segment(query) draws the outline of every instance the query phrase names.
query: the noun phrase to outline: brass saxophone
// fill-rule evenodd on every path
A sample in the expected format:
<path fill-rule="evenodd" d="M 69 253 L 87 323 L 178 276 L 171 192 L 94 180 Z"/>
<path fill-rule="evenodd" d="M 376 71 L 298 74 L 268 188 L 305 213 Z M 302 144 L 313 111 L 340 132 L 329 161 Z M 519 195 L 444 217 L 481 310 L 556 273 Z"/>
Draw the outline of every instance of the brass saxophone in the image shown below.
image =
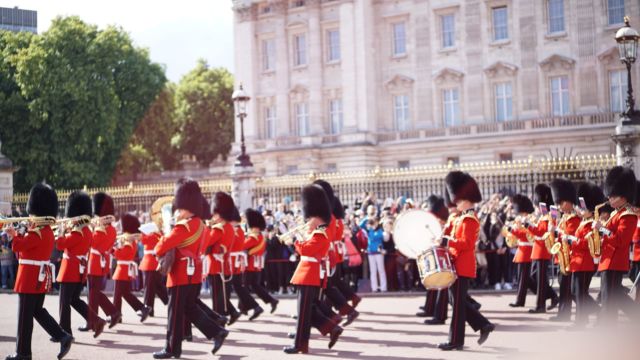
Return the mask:
<path fill-rule="evenodd" d="M 556 243 L 556 239 L 555 232 L 553 231 L 549 231 L 543 235 L 542 239 L 544 240 L 545 246 L 548 251 L 552 251 L 551 250 Z M 551 220 L 549 220 L 549 227 L 551 224 Z"/>
<path fill-rule="evenodd" d="M 590 253 L 593 258 L 599 258 L 601 255 L 601 249 L 602 241 L 600 233 L 597 229 L 593 229 L 591 236 L 587 237 L 588 245 Z M 596 206 L 594 210 L 594 224 L 599 221 L 599 210 L 608 203 L 606 202 Z"/>
<path fill-rule="evenodd" d="M 553 244 L 549 251 L 551 255 L 558 255 L 558 263 L 560 272 L 564 275 L 568 275 L 570 272 L 570 248 L 568 243 L 565 237 L 562 237 L 562 241 L 557 243 Z M 554 241 L 555 239 L 555 233 L 554 235 Z"/>

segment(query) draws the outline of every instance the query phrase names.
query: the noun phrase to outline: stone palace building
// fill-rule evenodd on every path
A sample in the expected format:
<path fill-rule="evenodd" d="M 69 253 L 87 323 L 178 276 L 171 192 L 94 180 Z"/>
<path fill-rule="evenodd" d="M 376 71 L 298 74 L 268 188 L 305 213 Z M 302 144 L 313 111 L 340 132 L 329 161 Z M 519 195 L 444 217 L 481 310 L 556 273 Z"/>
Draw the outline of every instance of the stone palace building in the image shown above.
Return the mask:
<path fill-rule="evenodd" d="M 614 34 L 623 24 L 623 16 L 631 16 L 631 26 L 640 27 L 640 1 L 631 0 L 234 0 L 235 78 L 252 98 L 244 125 L 248 151 L 258 172 L 267 176 L 298 173 L 360 170 L 376 167 L 407 167 L 462 162 L 472 162 L 615 153 L 612 137 L 617 113 L 624 109 L 627 90 L 627 71 L 619 60 Z M 633 67 L 632 79 L 637 90 L 640 86 L 639 63 Z M 239 143 L 239 123 L 235 132 Z"/>

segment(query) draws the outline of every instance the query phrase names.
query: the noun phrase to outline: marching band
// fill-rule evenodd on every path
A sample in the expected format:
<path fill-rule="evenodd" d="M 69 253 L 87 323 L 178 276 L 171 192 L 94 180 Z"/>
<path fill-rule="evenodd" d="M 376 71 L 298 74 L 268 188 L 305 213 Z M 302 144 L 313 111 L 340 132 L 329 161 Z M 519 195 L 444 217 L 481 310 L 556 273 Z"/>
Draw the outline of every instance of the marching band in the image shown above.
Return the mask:
<path fill-rule="evenodd" d="M 168 307 L 167 330 L 165 346 L 152 356 L 157 359 L 181 358 L 183 340 L 191 341 L 191 325 L 195 325 L 212 343 L 211 354 L 216 354 L 229 334 L 228 327 L 250 312 L 249 322 L 256 319 L 264 312 L 252 293 L 275 312 L 279 303 L 259 281 L 265 265 L 267 221 L 261 212 L 249 208 L 244 212 L 245 224 L 229 193 L 215 192 L 210 207 L 197 182 L 189 178 L 178 179 L 173 196 L 158 199 L 150 208 L 152 223 L 142 225 L 136 216 L 122 212 L 118 223 L 113 198 L 104 192 L 92 197 L 80 190 L 69 194 L 64 219 L 58 221 L 58 197 L 49 185 L 38 183 L 31 190 L 27 206 L 28 218 L 2 219 L 20 263 L 14 291 L 19 295 L 18 328 L 15 353 L 5 359 L 31 359 L 31 337 L 34 318 L 61 347 L 57 359 L 63 359 L 72 346 L 71 307 L 87 320 L 81 331 L 92 331 L 94 338 L 122 321 L 122 298 L 134 309 L 142 322 L 154 314 L 155 296 Z M 558 307 L 554 321 L 571 321 L 572 302 L 576 303 L 575 327 L 585 327 L 591 314 L 598 314 L 598 323 L 615 323 L 620 309 L 631 319 L 640 319 L 640 309 L 622 287 L 622 277 L 631 270 L 637 286 L 640 266 L 640 231 L 638 225 L 639 184 L 632 170 L 615 166 L 607 175 L 603 188 L 589 181 L 576 185 L 564 177 L 535 186 L 533 201 L 523 194 L 513 194 L 509 200 L 509 218 L 504 222 L 501 233 L 509 248 L 514 248 L 518 277 L 516 300 L 508 305 L 515 308 L 525 307 L 528 291 L 537 297 L 531 313 L 544 313 Z M 431 317 L 424 322 L 430 325 L 444 324 L 448 319 L 448 303 L 452 307 L 448 340 L 438 345 L 441 350 L 464 350 L 466 322 L 479 333 L 478 344 L 482 345 L 497 327 L 479 312 L 480 305 L 468 295 L 469 284 L 476 276 L 476 244 L 481 228 L 476 210 L 483 197 L 476 181 L 468 172 L 452 171 L 445 178 L 444 197 L 430 195 L 425 210 L 409 210 L 396 220 L 393 232 L 398 250 L 417 263 L 423 285 L 427 288 L 425 304 L 416 316 Z M 298 263 L 290 283 L 297 287 L 297 314 L 292 346 L 284 348 L 286 354 L 308 353 L 311 327 L 329 338 L 328 348 L 333 348 L 346 327 L 360 316 L 356 308 L 362 299 L 346 282 L 340 265 L 347 251 L 344 242 L 344 207 L 328 181 L 319 180 L 301 189 L 302 216 L 280 239 L 295 248 Z M 58 323 L 42 305 L 56 278 L 49 259 L 54 246 L 64 253 L 57 279 L 60 287 Z M 589 294 L 589 286 L 596 271 L 601 275 L 600 304 Z M 132 293 L 131 284 L 141 271 L 144 279 L 144 298 L 142 302 Z M 112 278 L 116 286 L 112 303 L 104 292 L 105 279 L 111 274 L 112 257 L 116 265 Z M 211 308 L 200 299 L 202 281 L 208 282 L 212 298 Z M 558 268 L 559 296 L 549 284 L 548 270 Z M 145 250 L 139 266 L 134 260 L 139 242 Z M 11 224 L 27 222 L 26 233 L 19 232 Z M 88 305 L 79 297 L 85 284 L 88 289 Z M 237 309 L 231 301 L 232 290 L 238 297 Z M 103 309 L 107 319 L 100 318 L 99 309 Z"/>

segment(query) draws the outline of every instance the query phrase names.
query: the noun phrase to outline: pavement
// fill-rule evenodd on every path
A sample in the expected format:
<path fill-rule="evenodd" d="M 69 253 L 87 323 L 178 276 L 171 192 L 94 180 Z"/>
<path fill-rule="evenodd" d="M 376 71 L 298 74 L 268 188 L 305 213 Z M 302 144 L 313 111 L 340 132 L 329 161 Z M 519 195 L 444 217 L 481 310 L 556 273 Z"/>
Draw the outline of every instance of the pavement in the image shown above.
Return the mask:
<path fill-rule="evenodd" d="M 327 349 L 328 339 L 322 337 L 312 328 L 311 355 L 284 355 L 282 348 L 293 343 L 285 334 L 294 329 L 295 321 L 290 315 L 295 312 L 295 298 L 283 298 L 275 314 L 265 314 L 251 323 L 245 316 L 229 328 L 231 332 L 225 343 L 216 356 L 211 355 L 212 344 L 194 328 L 194 343 L 183 342 L 183 359 L 280 359 L 284 358 L 301 359 L 501 359 L 556 359 L 569 360 L 610 359 L 622 360 L 639 358 L 637 338 L 640 324 L 631 322 L 623 314 L 616 327 L 594 328 L 595 316 L 591 316 L 591 324 L 587 329 L 579 331 L 571 330 L 570 324 L 552 322 L 548 320 L 554 313 L 532 315 L 527 313 L 527 308 L 511 308 L 507 305 L 515 299 L 514 293 L 481 292 L 473 295 L 482 305 L 481 311 L 497 328 L 482 347 L 477 344 L 478 335 L 468 325 L 464 351 L 444 352 L 436 348 L 437 344 L 447 340 L 449 325 L 428 326 L 413 315 L 424 302 L 424 293 L 406 293 L 401 295 L 390 293 L 365 297 L 358 308 L 361 314 L 355 322 L 347 327 L 333 350 Z M 152 359 L 151 353 L 160 350 L 164 344 L 166 324 L 166 308 L 158 301 L 155 308 L 156 316 L 142 324 L 127 303 L 123 304 L 123 323 L 105 332 L 96 340 L 88 333 L 74 332 L 75 342 L 65 359 Z M 0 357 L 14 352 L 17 324 L 18 296 L 4 293 L 0 295 Z M 59 345 L 49 342 L 49 336 L 35 323 L 32 346 L 34 359 L 55 359 Z M 57 318 L 58 296 L 46 296 L 45 307 Z M 84 323 L 79 315 L 72 311 L 72 323 L 74 329 Z M 526 305 L 531 306 L 536 299 L 529 294 Z"/>

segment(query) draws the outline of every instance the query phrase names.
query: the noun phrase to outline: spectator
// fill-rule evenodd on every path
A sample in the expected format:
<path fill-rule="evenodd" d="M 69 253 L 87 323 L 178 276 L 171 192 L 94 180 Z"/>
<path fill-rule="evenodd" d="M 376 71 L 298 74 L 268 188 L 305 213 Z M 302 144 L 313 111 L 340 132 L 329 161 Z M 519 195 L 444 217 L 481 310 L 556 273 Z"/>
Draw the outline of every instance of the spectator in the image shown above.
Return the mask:
<path fill-rule="evenodd" d="M 15 269 L 14 271 L 15 259 L 14 254 L 11 248 L 11 243 L 7 234 L 3 232 L 0 238 L 1 245 L 0 248 L 0 257 L 1 279 L 1 285 L 3 289 L 9 289 L 13 288 L 13 284 L 15 279 Z"/>
<path fill-rule="evenodd" d="M 367 221 L 366 228 L 368 240 L 367 249 L 369 264 L 371 287 L 372 291 L 379 292 L 387 292 L 387 281 L 384 267 L 383 230 L 379 223 L 378 219 L 374 217 L 370 217 Z"/>
<path fill-rule="evenodd" d="M 392 291 L 399 290 L 396 266 L 396 253 L 395 244 L 392 233 L 393 223 L 394 219 L 388 217 L 383 219 L 383 240 L 384 264 L 385 274 L 389 274 L 387 288 Z"/>

